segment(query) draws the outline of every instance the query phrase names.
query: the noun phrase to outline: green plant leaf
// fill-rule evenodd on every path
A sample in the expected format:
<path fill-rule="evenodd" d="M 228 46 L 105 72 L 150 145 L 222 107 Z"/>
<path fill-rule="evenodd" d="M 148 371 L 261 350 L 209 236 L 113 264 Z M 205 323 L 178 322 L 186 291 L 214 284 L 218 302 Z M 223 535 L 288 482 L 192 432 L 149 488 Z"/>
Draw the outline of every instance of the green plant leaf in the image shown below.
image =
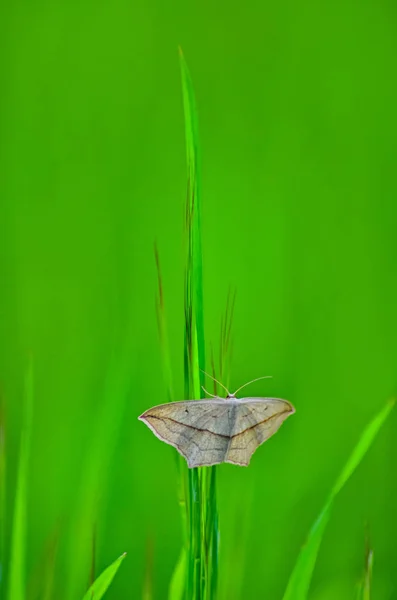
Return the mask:
<path fill-rule="evenodd" d="M 3 597 L 5 564 L 5 544 L 6 510 L 6 464 L 5 441 L 6 432 L 5 421 L 5 412 L 4 399 L 2 395 L 0 395 L 0 597 Z"/>
<path fill-rule="evenodd" d="M 30 359 L 25 378 L 24 394 L 25 406 L 24 422 L 21 437 L 14 509 L 12 527 L 12 532 L 8 589 L 8 600 L 25 600 L 26 594 L 26 521 L 27 493 L 28 489 L 27 484 L 30 450 L 30 444 L 32 420 L 33 400 L 33 361 Z"/>
<path fill-rule="evenodd" d="M 336 496 L 351 476 L 358 465 L 371 445 L 382 425 L 385 421 L 393 408 L 395 401 L 391 400 L 386 405 L 375 417 L 365 429 L 336 482 L 325 505 L 310 531 L 307 540 L 300 553 L 297 561 L 289 580 L 288 585 L 283 600 L 306 600 L 307 597 L 312 575 L 325 528 L 329 519 L 333 502 Z M 368 596 L 363 596 L 367 600 Z"/>
<path fill-rule="evenodd" d="M 369 550 L 367 557 L 366 567 L 365 572 L 363 589 L 362 600 L 370 600 L 371 592 L 371 585 L 373 565 L 373 551 Z"/>
<path fill-rule="evenodd" d="M 39 556 L 35 558 L 35 562 L 30 571 L 27 584 L 26 597 L 27 600 L 51 600 L 54 596 L 56 563 L 59 545 L 60 531 L 60 523 L 58 523 L 46 541 L 42 552 Z"/>
<path fill-rule="evenodd" d="M 154 245 L 154 250 L 158 282 L 158 292 L 156 300 L 156 310 L 160 343 L 164 382 L 166 386 L 167 401 L 172 402 L 174 398 L 173 395 L 173 380 L 171 362 L 169 342 L 168 343 L 167 323 L 165 308 L 164 288 L 160 265 L 160 259 L 157 244 Z"/>
<path fill-rule="evenodd" d="M 126 555 L 126 553 L 124 553 L 118 558 L 109 566 L 103 571 L 90 587 L 84 596 L 82 600 L 100 600 L 104 595 L 111 583 L 120 566 Z"/>
<path fill-rule="evenodd" d="M 65 600 L 73 600 L 80 595 L 95 558 L 92 554 L 93 542 L 93 529 L 97 520 L 99 510 L 105 503 L 111 464 L 120 429 L 122 425 L 125 406 L 130 380 L 130 371 L 129 358 L 123 347 L 119 352 L 112 352 L 104 379 L 103 400 L 98 403 L 91 427 L 87 433 L 90 437 L 88 451 L 82 458 L 81 467 L 81 478 L 75 495 L 76 501 L 72 515 L 72 519 L 68 534 L 67 547 L 68 576 L 65 587 Z"/>
<path fill-rule="evenodd" d="M 367 533 L 367 538 L 365 562 L 364 573 L 357 587 L 357 594 L 356 596 L 357 600 L 370 600 L 371 594 L 371 586 L 373 566 L 373 559 L 374 555 L 373 550 L 370 545 L 369 537 Z"/>
<path fill-rule="evenodd" d="M 185 399 L 200 399 L 203 395 L 201 387 L 204 383 L 205 357 L 205 347 L 203 305 L 203 287 L 202 264 L 200 166 L 199 153 L 198 121 L 193 87 L 189 71 L 181 50 L 180 60 L 185 123 L 188 186 L 185 209 L 186 262 L 185 267 L 185 296 L 184 300 L 185 322 L 184 365 Z M 216 588 L 218 559 L 217 555 L 218 523 L 216 505 L 215 472 L 211 472 L 215 467 L 204 469 L 191 469 L 185 477 L 185 487 L 188 491 L 187 496 L 187 519 L 189 534 L 186 541 L 186 600 L 208 600 L 214 597 Z"/>
<path fill-rule="evenodd" d="M 185 592 L 186 576 L 186 551 L 183 547 L 178 560 L 178 561 L 174 570 L 169 589 L 168 600 L 183 600 Z"/>

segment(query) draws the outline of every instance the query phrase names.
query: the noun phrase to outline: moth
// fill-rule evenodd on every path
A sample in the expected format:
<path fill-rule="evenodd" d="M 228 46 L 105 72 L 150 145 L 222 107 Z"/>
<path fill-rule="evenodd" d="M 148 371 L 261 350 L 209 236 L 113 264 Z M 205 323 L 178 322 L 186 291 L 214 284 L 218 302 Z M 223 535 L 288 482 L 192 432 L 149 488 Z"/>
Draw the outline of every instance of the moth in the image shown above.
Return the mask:
<path fill-rule="evenodd" d="M 293 405 L 286 400 L 275 398 L 249 397 L 239 399 L 235 395 L 247 385 L 265 377 L 260 377 L 245 384 L 232 394 L 221 383 L 217 382 L 227 393 L 226 399 L 210 394 L 204 389 L 211 398 L 207 399 L 172 402 L 152 407 L 137 418 L 144 422 L 160 440 L 173 446 L 186 460 L 189 468 L 217 465 L 224 462 L 242 466 L 248 466 L 251 458 L 256 449 L 276 432 L 287 417 L 295 412 Z"/>

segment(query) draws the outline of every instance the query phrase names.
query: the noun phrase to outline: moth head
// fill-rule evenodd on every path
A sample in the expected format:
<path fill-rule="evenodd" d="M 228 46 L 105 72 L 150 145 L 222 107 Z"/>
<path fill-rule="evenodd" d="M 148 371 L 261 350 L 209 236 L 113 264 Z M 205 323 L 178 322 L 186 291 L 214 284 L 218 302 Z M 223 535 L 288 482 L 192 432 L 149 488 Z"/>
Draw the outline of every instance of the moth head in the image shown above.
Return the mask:
<path fill-rule="evenodd" d="M 227 393 L 226 400 L 232 399 L 236 399 L 236 395 L 240 390 L 254 382 L 267 378 L 271 378 L 273 376 L 263 376 L 250 381 L 239 387 L 234 393 L 230 393 L 228 389 L 220 382 L 217 380 L 212 376 L 204 371 L 205 370 L 200 369 L 204 374 L 210 378 L 224 389 Z M 214 398 L 218 398 L 220 397 L 209 393 L 204 387 L 205 386 L 201 386 L 204 392 L 208 395 Z"/>

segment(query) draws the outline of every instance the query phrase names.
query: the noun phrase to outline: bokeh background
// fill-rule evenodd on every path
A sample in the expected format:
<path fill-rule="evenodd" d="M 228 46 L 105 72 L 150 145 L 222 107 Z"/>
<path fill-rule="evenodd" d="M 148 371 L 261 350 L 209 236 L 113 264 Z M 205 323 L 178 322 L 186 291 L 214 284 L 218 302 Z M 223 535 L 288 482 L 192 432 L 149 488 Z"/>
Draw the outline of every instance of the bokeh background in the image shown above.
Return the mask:
<path fill-rule="evenodd" d="M 264 374 L 274 378 L 253 385 L 249 393 L 287 398 L 297 407 L 296 415 L 255 454 L 248 470 L 225 464 L 218 469 L 221 536 L 221 586 L 223 598 L 281 598 L 299 550 L 336 477 L 364 426 L 394 393 L 397 373 L 396 162 L 397 140 L 397 16 L 395 3 L 386 0 L 301 2 L 144 2 L 137 0 L 58 2 L 16 0 L 1 6 L 0 183 L 0 377 L 6 428 L 7 490 L 6 537 L 9 541 L 23 407 L 23 381 L 29 354 L 33 355 L 35 388 L 28 494 L 27 579 L 32 587 L 46 564 L 46 547 L 57 536 L 56 598 L 80 598 L 89 580 L 93 530 L 96 538 L 96 573 L 125 551 L 129 552 L 108 594 L 108 599 L 141 598 L 145 577 L 152 582 L 154 598 L 163 599 L 182 544 L 174 448 L 161 444 L 136 417 L 147 408 L 165 401 L 155 310 L 156 278 L 153 244 L 157 239 L 162 266 L 176 399 L 183 395 L 183 207 L 186 185 L 184 128 L 177 46 L 182 45 L 194 82 L 198 104 L 202 157 L 204 275 L 206 338 L 216 348 L 229 285 L 237 287 L 231 387 Z M 363 568 L 366 522 L 375 553 L 374 598 L 397 598 L 396 563 L 396 413 L 392 415 L 362 464 L 339 496 L 321 548 L 311 590 L 312 599 L 351 598 Z"/>

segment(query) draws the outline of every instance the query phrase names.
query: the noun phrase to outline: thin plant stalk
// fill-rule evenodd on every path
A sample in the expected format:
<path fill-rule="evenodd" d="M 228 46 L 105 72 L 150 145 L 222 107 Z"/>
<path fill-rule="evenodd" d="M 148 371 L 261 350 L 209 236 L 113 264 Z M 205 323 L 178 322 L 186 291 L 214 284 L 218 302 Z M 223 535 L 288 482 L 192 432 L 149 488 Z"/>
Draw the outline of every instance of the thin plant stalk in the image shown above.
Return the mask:
<path fill-rule="evenodd" d="M 193 88 L 188 69 L 181 50 L 180 57 L 185 125 L 187 162 L 187 191 L 185 217 L 186 253 L 185 274 L 185 297 L 184 301 L 185 321 L 184 365 L 185 399 L 199 399 L 203 397 L 202 387 L 204 383 L 205 355 L 201 229 L 201 207 L 198 132 L 197 116 Z M 187 505 L 189 534 L 188 538 L 186 596 L 188 600 L 207 600 L 215 598 L 217 558 L 213 556 L 214 546 L 213 540 L 218 537 L 216 510 L 216 482 L 215 467 L 189 469 L 187 479 L 188 498 Z"/>
<path fill-rule="evenodd" d="M 10 555 L 9 577 L 8 582 L 8 600 L 25 600 L 26 592 L 26 537 L 27 525 L 26 521 L 27 517 L 28 473 L 30 458 L 32 423 L 33 399 L 33 360 L 30 356 L 25 376 L 24 421 L 20 445 L 20 452 L 18 466 L 17 479 L 12 526 L 12 533 Z"/>
<path fill-rule="evenodd" d="M 4 596 L 5 545 L 5 534 L 6 512 L 6 463 L 5 440 L 5 413 L 3 396 L 1 394 L 0 399 L 0 597 Z"/>

